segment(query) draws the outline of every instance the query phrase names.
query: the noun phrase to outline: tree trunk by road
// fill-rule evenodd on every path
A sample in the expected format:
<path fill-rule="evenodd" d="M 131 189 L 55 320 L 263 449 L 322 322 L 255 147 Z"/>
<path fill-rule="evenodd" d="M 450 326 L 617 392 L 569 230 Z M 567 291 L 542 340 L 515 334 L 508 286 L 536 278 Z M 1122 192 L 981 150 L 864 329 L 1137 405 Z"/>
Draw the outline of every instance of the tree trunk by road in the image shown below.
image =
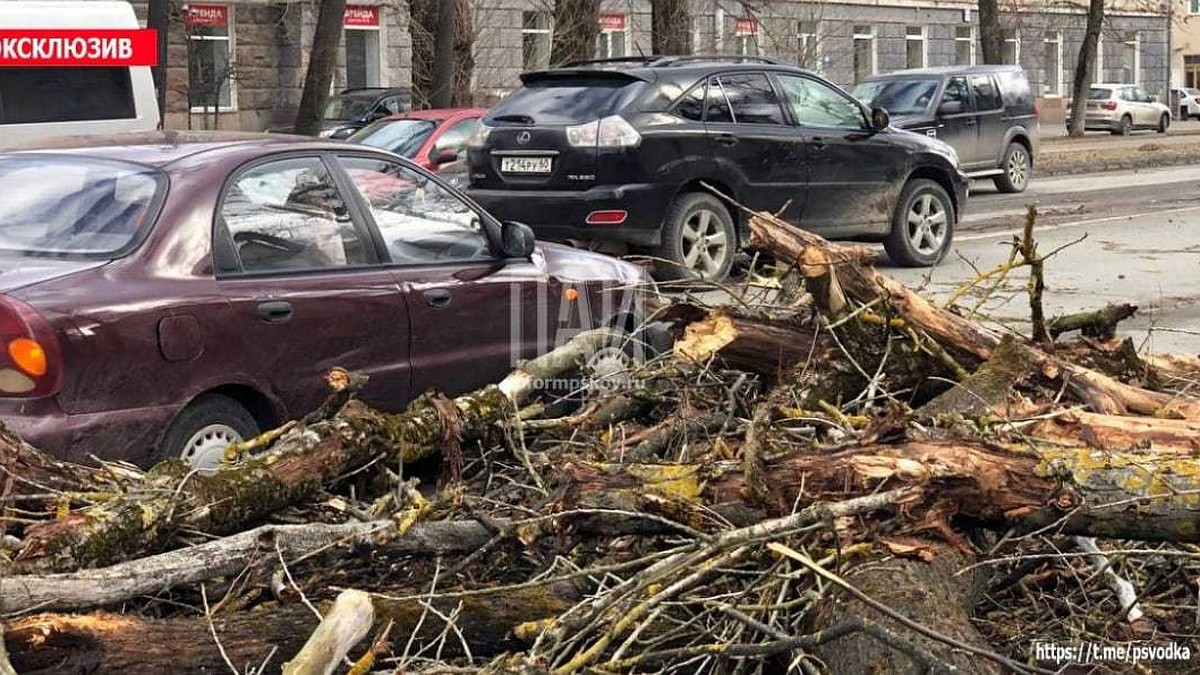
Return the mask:
<path fill-rule="evenodd" d="M 414 108 L 439 107 L 437 95 L 444 90 L 434 83 L 449 82 L 445 90 L 449 97 L 449 102 L 441 106 L 465 107 L 473 105 L 471 83 L 474 63 L 473 46 L 476 38 L 473 27 L 470 0 L 451 0 L 454 9 L 451 58 L 449 75 L 436 74 L 439 49 L 436 37 L 440 28 L 442 0 L 411 0 L 409 4 L 410 17 L 409 30 L 412 47 L 412 95 Z"/>
<path fill-rule="evenodd" d="M 324 0 L 320 6 L 305 82 L 294 129 L 296 134 L 317 135 L 321 128 L 324 108 L 332 82 L 334 70 L 336 66 L 338 49 L 342 36 L 346 0 Z"/>
<path fill-rule="evenodd" d="M 556 0 L 554 10 L 554 22 L 551 53 L 551 66 L 556 66 L 575 61 L 594 59 L 596 40 L 599 30 L 599 20 L 600 4 L 599 0 Z"/>
<path fill-rule="evenodd" d="M 149 0 L 147 12 L 147 28 L 157 30 L 157 65 L 152 68 L 152 77 L 156 91 L 157 101 L 160 117 L 165 117 L 166 109 L 166 98 L 167 55 L 168 33 L 170 25 L 170 0 Z"/>
<path fill-rule="evenodd" d="M 998 0 L 978 0 L 978 14 L 980 29 L 980 45 L 982 62 L 986 64 L 1001 64 L 1003 59 L 1003 36 L 999 18 Z"/>
<path fill-rule="evenodd" d="M 1089 4 L 1085 36 L 1079 52 L 1073 81 L 1072 94 L 1073 103 L 1068 123 L 1069 136 L 1074 137 L 1082 137 L 1084 133 L 1085 102 L 1093 67 L 1096 60 L 1097 45 L 1104 18 L 1104 0 L 1090 0 Z"/>
<path fill-rule="evenodd" d="M 433 67 L 433 73 L 430 103 L 433 108 L 450 108 L 453 89 L 455 45 L 455 17 L 457 6 L 457 0 L 437 0 L 437 13 Z"/>
<path fill-rule="evenodd" d="M 658 55 L 685 55 L 691 53 L 690 24 L 687 0 L 655 0 L 651 3 L 652 17 L 652 52 Z"/>

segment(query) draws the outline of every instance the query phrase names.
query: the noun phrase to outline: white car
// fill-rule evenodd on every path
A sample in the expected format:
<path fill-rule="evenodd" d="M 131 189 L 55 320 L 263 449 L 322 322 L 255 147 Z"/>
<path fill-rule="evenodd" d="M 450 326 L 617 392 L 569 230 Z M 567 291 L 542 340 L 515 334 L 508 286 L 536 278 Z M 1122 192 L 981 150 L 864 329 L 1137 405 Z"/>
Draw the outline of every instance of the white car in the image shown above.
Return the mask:
<path fill-rule="evenodd" d="M 1171 109 L 1147 93 L 1140 86 L 1117 83 L 1099 83 L 1091 85 L 1085 105 L 1085 130 L 1107 130 L 1114 134 L 1129 135 L 1134 129 L 1151 129 L 1165 134 L 1171 122 Z M 1070 116 L 1066 124 L 1070 132 Z"/>
<path fill-rule="evenodd" d="M 1192 88 L 1173 88 L 1171 91 L 1171 97 L 1173 105 L 1173 110 L 1178 111 L 1178 119 L 1185 120 L 1195 117 L 1200 118 L 1200 89 Z"/>

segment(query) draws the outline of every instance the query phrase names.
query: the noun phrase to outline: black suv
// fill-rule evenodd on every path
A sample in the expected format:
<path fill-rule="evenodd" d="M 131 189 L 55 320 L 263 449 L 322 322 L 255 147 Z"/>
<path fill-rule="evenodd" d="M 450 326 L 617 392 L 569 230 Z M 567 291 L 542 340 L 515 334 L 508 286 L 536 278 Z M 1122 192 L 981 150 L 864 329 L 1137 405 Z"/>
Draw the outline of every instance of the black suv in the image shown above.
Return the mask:
<path fill-rule="evenodd" d="M 1032 174 L 1037 118 L 1033 96 L 1025 72 L 1016 65 L 986 65 L 969 67 L 944 67 L 902 71 L 867 78 L 855 88 L 854 94 L 867 105 L 887 109 L 895 126 L 941 139 L 956 149 L 963 168 L 973 178 L 991 178 L 1001 192 L 1020 192 L 1025 189 Z"/>
<path fill-rule="evenodd" d="M 528 223 L 542 239 L 616 244 L 660 258 L 659 276 L 721 278 L 728 273 L 739 244 L 746 237 L 746 216 L 721 195 L 751 209 L 783 213 L 787 220 L 829 237 L 883 240 L 892 259 L 905 266 L 934 265 L 946 253 L 966 194 L 967 178 L 959 171 L 953 149 L 939 141 L 888 127 L 887 112 L 868 110 L 847 93 L 810 72 L 761 59 L 718 57 L 654 57 L 572 64 L 562 68 L 523 74 L 521 88 L 490 112 L 468 146 L 471 195 L 497 217 Z"/>

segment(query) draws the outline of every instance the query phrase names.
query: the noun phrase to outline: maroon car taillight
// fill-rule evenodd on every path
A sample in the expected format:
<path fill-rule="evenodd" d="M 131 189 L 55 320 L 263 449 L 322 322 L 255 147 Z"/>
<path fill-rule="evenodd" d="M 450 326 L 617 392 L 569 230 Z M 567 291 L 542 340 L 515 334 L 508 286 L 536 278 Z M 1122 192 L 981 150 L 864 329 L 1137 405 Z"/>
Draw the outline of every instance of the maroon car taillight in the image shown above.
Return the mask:
<path fill-rule="evenodd" d="M 34 398 L 52 396 L 58 392 L 62 377 L 62 358 L 59 343 L 51 327 L 37 311 L 28 305 L 7 295 L 0 295 L 0 397 L 19 397 Z"/>
<path fill-rule="evenodd" d="M 1118 106 L 1116 102 L 1111 100 L 1105 102 L 1102 107 L 1106 110 L 1113 111 L 1111 110 L 1116 110 Z"/>

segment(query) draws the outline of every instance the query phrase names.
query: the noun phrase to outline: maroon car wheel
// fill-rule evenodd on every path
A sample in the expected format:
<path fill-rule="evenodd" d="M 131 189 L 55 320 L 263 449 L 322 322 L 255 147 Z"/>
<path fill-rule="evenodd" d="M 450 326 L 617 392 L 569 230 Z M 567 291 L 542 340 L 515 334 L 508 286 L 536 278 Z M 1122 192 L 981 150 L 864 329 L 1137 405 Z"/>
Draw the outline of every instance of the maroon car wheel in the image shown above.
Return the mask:
<path fill-rule="evenodd" d="M 257 423 L 249 412 L 235 400 L 226 396 L 209 394 L 198 398 L 179 413 L 164 435 L 156 459 L 160 461 L 170 458 L 178 458 L 199 469 L 212 470 L 219 466 L 229 445 L 258 435 L 260 431 Z"/>

